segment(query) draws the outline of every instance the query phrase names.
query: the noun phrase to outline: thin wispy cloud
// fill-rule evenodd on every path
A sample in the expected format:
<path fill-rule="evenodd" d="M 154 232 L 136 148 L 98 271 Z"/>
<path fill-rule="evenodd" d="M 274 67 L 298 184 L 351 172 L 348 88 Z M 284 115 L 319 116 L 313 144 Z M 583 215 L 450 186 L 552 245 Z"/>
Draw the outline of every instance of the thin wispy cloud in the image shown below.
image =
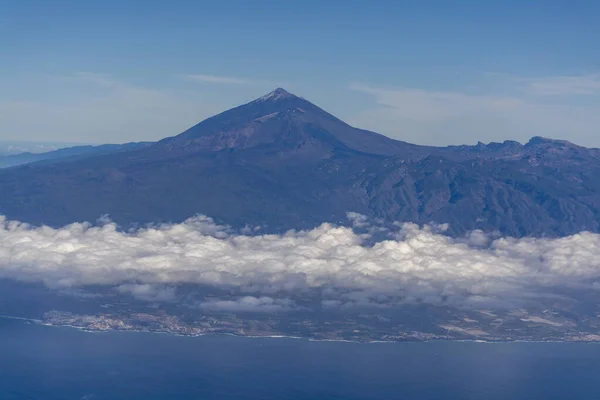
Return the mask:
<path fill-rule="evenodd" d="M 184 74 L 179 77 L 187 81 L 194 82 L 201 84 L 239 86 L 264 87 L 264 90 L 272 89 L 276 87 L 293 87 L 294 85 L 288 82 L 284 82 L 275 80 L 267 80 L 251 79 L 238 77 L 224 76 L 205 74 Z"/>
<path fill-rule="evenodd" d="M 577 76 L 563 76 L 534 79 L 527 81 L 524 89 L 528 92 L 534 94 L 548 96 L 600 96 L 600 73 Z"/>
<path fill-rule="evenodd" d="M 252 80 L 234 77 L 222 76 L 199 74 L 186 74 L 181 76 L 186 80 L 198 82 L 203 83 L 222 84 L 235 85 L 251 85 L 258 84 L 258 82 Z"/>
<path fill-rule="evenodd" d="M 27 136 L 28 140 L 103 143 L 115 143 L 129 141 L 156 140 L 179 133 L 205 118 L 223 110 L 215 102 L 204 99 L 202 92 L 152 87 L 131 83 L 106 74 L 82 71 L 67 75 L 39 78 L 39 83 L 54 94 L 50 97 L 35 97 L 16 100 L 0 98 L 0 133 L 5 134 L 7 138 L 18 138 Z"/>
<path fill-rule="evenodd" d="M 501 93 L 493 90 L 474 91 L 470 89 L 446 91 L 424 89 L 416 87 L 389 87 L 360 83 L 351 83 L 348 89 L 366 94 L 374 100 L 373 106 L 356 113 L 349 122 L 354 125 L 371 129 L 399 139 L 420 144 L 441 145 L 513 140 L 525 142 L 534 136 L 544 136 L 559 139 L 567 139 L 581 145 L 599 147 L 597 128 L 600 124 L 600 97 L 593 96 L 600 93 L 600 81 L 596 74 L 577 77 L 561 77 L 538 79 L 522 79 L 498 77 L 504 83 Z M 578 103 L 570 97 L 587 95 L 585 104 Z M 556 96 L 550 103 L 547 96 Z"/>
<path fill-rule="evenodd" d="M 116 88 L 123 88 L 140 89 L 133 85 L 130 85 L 126 83 L 113 78 L 106 74 L 92 72 L 82 71 L 77 71 L 72 74 L 63 76 L 57 77 L 57 79 L 65 82 L 78 83 L 86 83 L 100 86 Z"/>

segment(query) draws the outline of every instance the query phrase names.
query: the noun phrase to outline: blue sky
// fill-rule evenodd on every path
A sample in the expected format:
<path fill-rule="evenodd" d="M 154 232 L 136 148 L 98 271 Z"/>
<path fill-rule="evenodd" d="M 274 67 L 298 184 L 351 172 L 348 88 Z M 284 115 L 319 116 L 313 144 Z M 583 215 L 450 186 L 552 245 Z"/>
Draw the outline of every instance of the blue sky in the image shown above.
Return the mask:
<path fill-rule="evenodd" d="M 281 86 L 311 101 L 352 124 L 410 142 L 437 145 L 512 140 L 526 141 L 536 135 L 567 139 L 585 145 L 600 147 L 600 54 L 598 50 L 600 3 L 595 1 L 285 1 L 104 1 L 100 2 L 0 0 L 0 140 L 58 141 L 103 143 L 158 139 L 176 134 L 208 116 L 250 100 Z"/>

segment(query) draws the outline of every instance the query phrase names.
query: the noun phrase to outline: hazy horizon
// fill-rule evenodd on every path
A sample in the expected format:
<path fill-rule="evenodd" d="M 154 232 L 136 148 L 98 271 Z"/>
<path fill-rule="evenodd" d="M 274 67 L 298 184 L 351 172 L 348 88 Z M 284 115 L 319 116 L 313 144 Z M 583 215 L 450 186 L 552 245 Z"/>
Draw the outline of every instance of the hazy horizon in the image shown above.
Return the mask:
<path fill-rule="evenodd" d="M 2 46 L 6 62 L 0 66 L 0 140 L 112 143 L 156 140 L 177 134 L 205 118 L 251 100 L 281 86 L 305 98 L 352 125 L 416 144 L 442 145 L 511 140 L 525 142 L 534 135 L 567 140 L 586 146 L 600 147 L 596 126 L 600 126 L 600 56 L 592 50 L 600 29 L 594 18 L 600 11 L 598 2 L 584 2 L 575 7 L 560 3 L 494 4 L 463 1 L 448 3 L 439 0 L 415 4 L 383 2 L 375 7 L 353 1 L 340 6 L 313 1 L 298 4 L 267 1 L 250 7 L 244 2 L 178 2 L 178 7 L 147 1 L 141 10 L 137 5 L 113 1 L 96 4 L 63 2 L 8 2 L 1 11 L 0 34 L 11 39 Z"/>
<path fill-rule="evenodd" d="M 35 140 L 6 140 L 0 139 L 0 156 L 5 155 L 17 154 L 23 152 L 40 153 L 68 147 L 92 145 L 113 144 L 122 144 L 132 142 L 126 139 L 109 142 L 103 141 L 89 142 L 73 142 L 55 141 L 50 138 L 50 140 L 39 141 Z M 479 143 L 489 144 L 494 142 L 515 141 L 524 144 L 535 137 L 542 137 L 559 140 L 566 140 L 580 146 L 589 147 L 600 147 L 600 142 L 595 146 L 589 146 L 561 137 L 555 137 L 533 134 L 530 137 L 524 136 L 522 140 L 507 139 L 503 139 L 484 141 L 478 139 L 476 142 L 454 142 L 446 144 L 442 144 L 438 143 L 429 145 L 442 147 L 456 145 L 475 145 Z M 175 136 L 189 128 L 204 120 L 220 113 L 229 110 L 225 109 L 193 123 L 188 127 L 183 129 L 179 132 L 151 139 L 140 138 L 137 142 L 141 142 L 145 141 L 150 142 L 157 141 L 164 138 Z M 406 140 L 380 132 L 374 131 L 396 140 Z M 411 143 L 423 145 L 427 145 L 422 143 L 408 141 Z M 246 103 L 241 103 L 230 107 L 233 108 Z M 358 128 L 365 129 L 364 127 L 354 126 Z M 251 101 L 261 97 L 257 96 L 255 99 L 249 100 Z M 269 93 L 264 93 L 263 96 Z"/>

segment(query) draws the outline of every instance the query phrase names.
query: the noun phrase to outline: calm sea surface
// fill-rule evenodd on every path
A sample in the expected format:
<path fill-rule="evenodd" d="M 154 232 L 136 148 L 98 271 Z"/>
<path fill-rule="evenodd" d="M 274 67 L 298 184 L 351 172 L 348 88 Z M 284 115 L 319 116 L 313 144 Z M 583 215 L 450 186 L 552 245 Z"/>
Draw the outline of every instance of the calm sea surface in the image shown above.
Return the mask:
<path fill-rule="evenodd" d="M 269 338 L 261 339 L 224 336 L 208 336 L 196 338 L 133 332 L 87 333 L 68 328 L 48 327 L 0 318 L 0 399 L 73 399 L 77 400 L 130 399 L 448 399 L 523 399 L 600 399 L 600 344 L 504 343 L 492 344 L 467 342 L 389 343 L 362 344 Z"/>

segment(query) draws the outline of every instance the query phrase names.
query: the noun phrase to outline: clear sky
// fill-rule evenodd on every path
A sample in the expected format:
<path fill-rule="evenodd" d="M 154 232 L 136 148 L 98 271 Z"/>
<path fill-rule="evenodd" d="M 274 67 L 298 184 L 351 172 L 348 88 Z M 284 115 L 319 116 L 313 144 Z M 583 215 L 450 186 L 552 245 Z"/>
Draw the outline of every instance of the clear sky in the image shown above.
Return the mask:
<path fill-rule="evenodd" d="M 536 135 L 572 140 L 579 144 L 600 147 L 600 1 L 586 1 L 459 1 L 254 0 L 250 1 L 60 1 L 0 0 L 0 140 L 87 142 L 97 143 L 153 140 L 177 134 L 202 119 L 265 94 L 279 85 L 309 100 L 351 124 L 414 143 L 437 145 L 512 140 L 526 141 Z"/>

